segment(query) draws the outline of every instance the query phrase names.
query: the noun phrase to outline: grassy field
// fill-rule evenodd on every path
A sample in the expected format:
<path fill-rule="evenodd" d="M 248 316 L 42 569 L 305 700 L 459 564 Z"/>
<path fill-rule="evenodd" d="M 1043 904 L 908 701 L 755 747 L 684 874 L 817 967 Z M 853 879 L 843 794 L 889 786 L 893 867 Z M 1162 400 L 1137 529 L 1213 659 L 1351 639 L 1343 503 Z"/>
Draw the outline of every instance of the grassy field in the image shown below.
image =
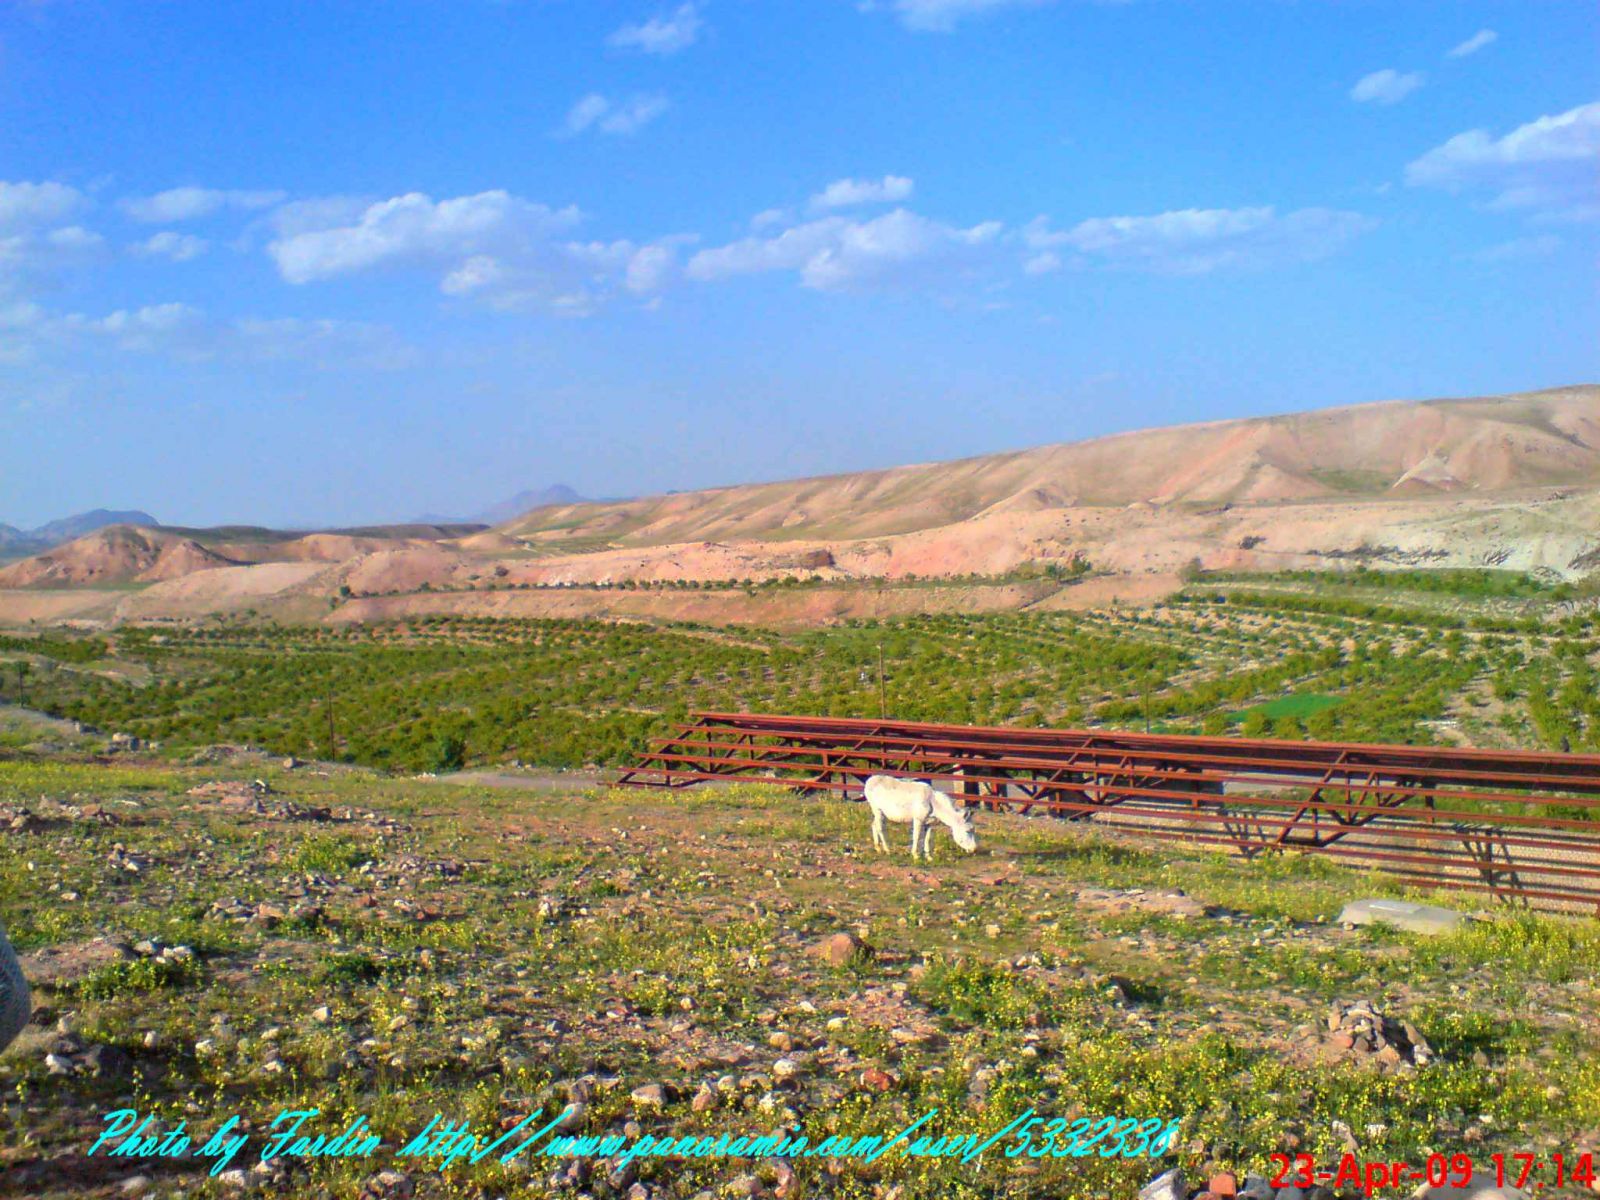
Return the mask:
<path fill-rule="evenodd" d="M 879 713 L 879 650 L 886 665 L 882 704 L 895 717 L 937 721 L 1104 726 L 1353 740 L 1600 749 L 1600 703 L 1593 674 L 1598 641 L 1590 612 L 1572 612 L 1573 596 L 1525 576 L 1485 571 L 1451 573 L 1442 583 L 1425 572 L 1401 572 L 1374 584 L 1371 573 L 1198 579 L 1176 600 L 1152 610 L 930 616 L 792 632 L 603 622 L 434 618 L 340 629 L 219 621 L 202 627 L 123 629 L 110 636 L 0 637 L 0 699 L 159 741 L 173 750 L 227 741 L 404 772 L 510 761 L 556 766 L 615 764 L 690 709 L 742 709 L 853 716 Z"/>
<path fill-rule="evenodd" d="M 369 1160 L 278 1160 L 241 1181 L 273 1195 L 885 1197 L 1126 1197 L 1162 1169 L 1264 1171 L 1274 1151 L 1423 1160 L 1427 1154 L 1575 1150 L 1600 1132 L 1600 928 L 1592 922 L 1505 916 L 1435 941 L 1330 923 L 1350 897 L 1397 894 L 1395 883 L 1293 858 L 1251 863 L 1088 835 L 1054 821 L 983 815 L 978 854 L 962 856 L 941 835 L 931 866 L 872 853 L 861 808 L 754 786 L 674 794 L 512 792 L 394 779 L 359 769 L 171 766 L 155 760 L 114 766 L 16 752 L 0 765 L 0 805 L 32 812 L 0 857 L 0 909 L 47 1010 L 0 1061 L 0 1196 L 118 1195 L 135 1173 L 156 1196 L 238 1195 L 193 1158 L 139 1163 L 84 1157 L 110 1110 L 129 1106 L 206 1137 L 228 1115 L 250 1119 L 253 1140 L 233 1165 L 254 1166 L 270 1119 L 282 1109 L 320 1109 L 305 1131 L 336 1134 L 360 1114 L 385 1142 Z M 1172 1153 L 1160 1160 L 1005 1156 L 1009 1138 L 970 1164 L 888 1156 L 873 1164 L 816 1159 L 719 1163 L 643 1158 L 628 1167 L 533 1158 L 438 1167 L 393 1161 L 393 1151 L 440 1112 L 485 1134 L 583 1097 L 577 1133 L 683 1137 L 687 1133 L 891 1134 L 934 1107 L 933 1136 L 996 1132 L 1029 1108 L 1046 1117 L 1181 1118 Z M 1330 1003 L 1359 997 L 1412 1024 L 1436 1051 L 1427 1066 L 1392 1070 L 1329 1055 L 1320 1033 Z M 839 931 L 862 937 L 876 953 L 829 966 L 807 949 Z M 217 780 L 237 782 L 231 793 L 188 794 Z"/>

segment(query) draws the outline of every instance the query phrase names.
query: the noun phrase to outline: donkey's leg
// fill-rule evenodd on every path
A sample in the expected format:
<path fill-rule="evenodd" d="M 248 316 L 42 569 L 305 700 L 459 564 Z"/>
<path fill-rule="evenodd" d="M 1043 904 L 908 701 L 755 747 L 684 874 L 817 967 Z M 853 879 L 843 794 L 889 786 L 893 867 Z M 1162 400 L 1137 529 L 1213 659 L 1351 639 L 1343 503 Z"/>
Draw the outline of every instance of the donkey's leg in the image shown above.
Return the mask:
<path fill-rule="evenodd" d="M 874 847 L 881 852 L 887 852 L 889 847 L 884 830 L 884 818 L 880 812 L 874 811 L 872 829 Z"/>
<path fill-rule="evenodd" d="M 911 851 L 913 860 L 919 859 L 920 847 L 924 829 L 924 822 L 919 818 L 914 818 L 912 822 L 911 843 Z"/>

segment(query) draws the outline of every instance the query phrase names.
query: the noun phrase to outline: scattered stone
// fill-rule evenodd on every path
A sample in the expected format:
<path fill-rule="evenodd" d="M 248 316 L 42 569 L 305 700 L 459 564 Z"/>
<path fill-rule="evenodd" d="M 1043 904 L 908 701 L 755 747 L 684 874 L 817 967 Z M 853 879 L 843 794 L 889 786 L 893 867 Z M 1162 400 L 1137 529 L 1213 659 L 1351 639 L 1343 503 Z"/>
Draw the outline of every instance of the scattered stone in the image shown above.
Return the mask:
<path fill-rule="evenodd" d="M 74 1065 L 69 1059 L 54 1053 L 47 1053 L 44 1059 L 48 1074 L 58 1076 L 66 1076 L 74 1073 Z"/>
<path fill-rule="evenodd" d="M 1173 1169 L 1157 1177 L 1141 1189 L 1138 1194 L 1138 1200 L 1187 1200 L 1187 1190 L 1184 1177 L 1181 1169 Z"/>
<path fill-rule="evenodd" d="M 1527 1193 L 1514 1188 L 1497 1186 L 1495 1173 L 1479 1171 L 1463 1186 L 1459 1187 L 1447 1184 L 1440 1187 L 1423 1186 L 1413 1193 L 1412 1200 L 1523 1200 Z"/>
<path fill-rule="evenodd" d="M 360 1192 L 360 1200 L 407 1200 L 415 1194 L 415 1184 L 408 1175 L 394 1170 L 384 1170 L 366 1181 Z"/>
<path fill-rule="evenodd" d="M 1469 919 L 1463 914 L 1449 909 L 1412 902 L 1390 899 L 1371 899 L 1352 902 L 1343 908 L 1336 919 L 1338 924 L 1354 927 L 1379 924 L 1428 935 L 1439 935 L 1451 932 L 1461 927 Z"/>
<path fill-rule="evenodd" d="M 630 1094 L 634 1103 L 642 1107 L 653 1108 L 662 1108 L 668 1101 L 668 1092 L 663 1084 L 648 1084 L 634 1088 Z"/>
<path fill-rule="evenodd" d="M 876 954 L 874 948 L 853 933 L 841 932 L 820 940 L 809 947 L 806 953 L 836 967 L 844 967 L 855 961 L 870 959 Z"/>
<path fill-rule="evenodd" d="M 1404 1071 L 1427 1065 L 1433 1058 L 1433 1051 L 1421 1034 L 1408 1022 L 1395 1020 L 1380 1013 L 1371 1001 L 1343 1002 L 1335 1001 L 1329 1012 L 1322 1044 L 1325 1057 L 1373 1063 L 1382 1069 Z"/>
<path fill-rule="evenodd" d="M 102 1044 L 97 1044 L 89 1047 L 78 1061 L 79 1068 L 94 1076 L 112 1079 L 121 1079 L 128 1076 L 132 1069 L 132 1059 L 118 1047 Z"/>

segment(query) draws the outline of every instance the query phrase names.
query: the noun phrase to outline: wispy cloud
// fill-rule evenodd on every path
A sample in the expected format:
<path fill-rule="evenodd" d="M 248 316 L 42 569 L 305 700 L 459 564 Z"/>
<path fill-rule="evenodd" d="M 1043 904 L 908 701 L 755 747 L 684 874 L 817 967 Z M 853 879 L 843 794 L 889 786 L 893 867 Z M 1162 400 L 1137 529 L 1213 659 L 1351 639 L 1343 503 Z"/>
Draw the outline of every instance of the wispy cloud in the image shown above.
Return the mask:
<path fill-rule="evenodd" d="M 763 272 L 794 272 L 805 287 L 825 292 L 944 283 L 979 268 L 997 246 L 1004 227 L 995 221 L 963 229 L 901 209 L 865 221 L 836 216 L 796 225 L 772 236 L 745 238 L 723 246 L 700 251 L 688 261 L 686 275 L 703 283 Z"/>
<path fill-rule="evenodd" d="M 562 130 L 566 136 L 574 136 L 593 130 L 612 135 L 632 135 L 667 111 L 671 104 L 666 97 L 658 95 L 638 95 L 626 100 L 614 101 L 598 93 L 591 93 L 578 100 L 569 111 Z"/>
<path fill-rule="evenodd" d="M 1469 56 L 1487 47 L 1498 39 L 1498 34 L 1493 30 L 1485 28 L 1479 31 L 1471 37 L 1458 44 L 1448 51 L 1447 57 L 1458 58 Z"/>
<path fill-rule="evenodd" d="M 865 0 L 860 6 L 866 10 L 885 8 L 892 10 L 907 29 L 922 32 L 950 32 L 961 22 L 972 17 L 986 15 L 1008 8 L 1041 7 L 1055 0 L 882 0 Z"/>
<path fill-rule="evenodd" d="M 134 220 L 149 223 L 175 223 L 209 217 L 225 209 L 234 209 L 248 211 L 268 208 L 283 202 L 287 195 L 281 191 L 222 190 L 185 186 L 146 196 L 126 197 L 120 203 L 120 207 Z"/>
<path fill-rule="evenodd" d="M 1511 239 L 1482 249 L 1468 256 L 1473 260 L 1490 264 L 1523 261 L 1547 257 L 1561 248 L 1563 240 L 1553 234 L 1541 235 Z"/>
<path fill-rule="evenodd" d="M 114 311 L 100 318 L 80 313 L 53 313 L 33 303 L 0 308 L 0 357 L 20 362 L 96 349 L 142 354 L 154 354 L 186 362 L 293 363 L 320 369 L 398 369 L 415 365 L 418 355 L 388 326 L 353 321 L 293 318 L 215 318 L 188 304 L 173 302 Z"/>
<path fill-rule="evenodd" d="M 1350 97 L 1357 102 L 1395 105 L 1423 85 L 1425 76 L 1420 72 L 1401 73 L 1393 69 L 1386 68 L 1364 76 L 1351 88 Z"/>
<path fill-rule="evenodd" d="M 910 178 L 885 174 L 880 180 L 841 179 L 833 182 L 811 198 L 810 203 L 813 209 L 834 209 L 867 204 L 892 203 L 906 200 L 913 194 L 914 182 Z"/>
<path fill-rule="evenodd" d="M 0 236 L 0 300 L 53 286 L 63 272 L 87 266 L 106 256 L 106 240 L 97 233 L 79 226 L 65 226 L 48 230 L 28 230 Z"/>
<path fill-rule="evenodd" d="M 1161 273 L 1197 275 L 1230 268 L 1255 269 L 1326 258 L 1378 224 L 1374 219 L 1352 212 L 1310 207 L 1281 215 L 1271 206 L 1231 209 L 1181 210 L 1146 216 L 1118 216 L 1087 219 L 1067 230 L 1052 231 L 1042 218 L 1031 223 L 1024 232 L 1024 242 L 1032 253 L 1023 266 L 1031 274 L 1044 274 L 1067 265 L 1061 254 L 1079 254 L 1084 264 L 1100 263 Z"/>
<path fill-rule="evenodd" d="M 668 15 L 654 17 L 641 23 L 625 24 L 606 39 L 611 46 L 659 56 L 672 56 L 693 45 L 698 38 L 703 26 L 698 4 L 686 2 Z"/>
<path fill-rule="evenodd" d="M 156 233 L 146 240 L 136 243 L 129 247 L 130 253 L 143 258 L 159 258 L 177 262 L 189 261 L 205 254 L 209 244 L 204 238 L 168 230 Z"/>
<path fill-rule="evenodd" d="M 1498 138 L 1481 128 L 1459 134 L 1407 165 L 1406 178 L 1409 185 L 1438 187 L 1452 192 L 1488 192 L 1493 208 L 1526 210 L 1540 217 L 1571 220 L 1600 218 L 1600 201 L 1596 197 L 1596 165 L 1600 160 L 1600 104 L 1600 100 L 1554 115 L 1541 116 Z"/>
<path fill-rule="evenodd" d="M 89 199 L 75 188 L 55 182 L 0 181 L 0 233 L 11 232 L 59 223 L 73 217 L 90 206 Z"/>

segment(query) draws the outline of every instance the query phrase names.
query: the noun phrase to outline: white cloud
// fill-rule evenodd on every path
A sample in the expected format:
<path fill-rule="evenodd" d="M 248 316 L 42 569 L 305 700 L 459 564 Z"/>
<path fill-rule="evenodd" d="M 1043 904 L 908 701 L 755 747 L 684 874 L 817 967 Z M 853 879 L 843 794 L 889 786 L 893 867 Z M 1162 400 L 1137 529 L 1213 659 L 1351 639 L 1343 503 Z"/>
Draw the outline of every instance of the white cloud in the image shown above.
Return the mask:
<path fill-rule="evenodd" d="M 128 248 L 136 257 L 153 258 L 162 258 L 177 262 L 189 261 L 205 253 L 210 244 L 204 239 L 193 235 L 167 230 L 159 232 L 142 242 L 134 244 Z"/>
<path fill-rule="evenodd" d="M 1053 2 L 1053 0 L 894 0 L 886 5 L 872 3 L 864 4 L 865 8 L 890 7 L 906 28 L 921 32 L 950 32 L 961 21 L 969 17 L 985 15 L 1005 8 L 1036 7 Z"/>
<path fill-rule="evenodd" d="M 1539 216 L 1571 220 L 1600 218 L 1600 202 L 1596 196 L 1596 175 L 1600 160 L 1600 104 L 1599 100 L 1555 115 L 1540 116 L 1497 139 L 1484 129 L 1476 129 L 1457 135 L 1406 166 L 1406 180 L 1409 185 L 1437 187 L 1454 192 L 1473 191 L 1492 193 L 1492 207 L 1527 210 Z"/>
<path fill-rule="evenodd" d="M 1393 105 L 1422 86 L 1425 78 L 1421 72 L 1403 73 L 1387 68 L 1367 75 L 1357 82 L 1350 91 L 1350 98 L 1358 102 Z"/>
<path fill-rule="evenodd" d="M 0 298 L 21 293 L 36 287 L 49 286 L 62 271 L 87 265 L 101 258 L 105 249 L 104 239 L 98 234 L 78 226 L 67 226 L 51 230 L 27 230 L 0 237 Z"/>
<path fill-rule="evenodd" d="M 285 199 L 285 193 L 278 191 L 223 190 L 193 187 L 179 187 L 148 196 L 123 198 L 119 207 L 135 220 L 147 223 L 173 223 L 203 218 L 229 208 L 249 211 L 272 207 Z"/>
<path fill-rule="evenodd" d="M 392 265 L 407 266 L 459 263 L 475 256 L 515 256 L 548 242 L 552 235 L 577 225 L 582 216 L 574 206 L 557 211 L 498 190 L 436 202 L 422 193 L 412 193 L 367 206 L 352 223 L 310 228 L 273 240 L 267 248 L 284 279 L 295 284 Z"/>
<path fill-rule="evenodd" d="M 963 229 L 934 221 L 903 209 L 864 221 L 832 216 L 792 227 L 775 236 L 748 238 L 694 254 L 685 273 L 696 281 L 709 282 L 741 275 L 771 271 L 794 271 L 806 287 L 831 291 L 911 285 L 971 272 L 982 265 L 985 249 L 997 245 L 1003 227 L 995 221 Z"/>
<path fill-rule="evenodd" d="M 792 219 L 790 214 L 787 210 L 780 208 L 769 208 L 754 215 L 749 222 L 751 228 L 758 230 L 787 222 Z"/>
<path fill-rule="evenodd" d="M 642 23 L 623 25 L 608 38 L 608 44 L 614 47 L 637 50 L 644 53 L 661 56 L 671 56 L 695 44 L 702 27 L 702 22 L 697 3 L 684 3 L 669 15 L 655 17 Z"/>
<path fill-rule="evenodd" d="M 272 210 L 265 219 L 265 225 L 281 237 L 286 237 L 356 222 L 378 198 L 371 196 L 336 195 L 291 201 Z"/>
<path fill-rule="evenodd" d="M 624 101 L 613 101 L 598 93 L 591 93 L 578 100 L 569 112 L 562 131 L 567 136 L 576 136 L 592 129 L 611 135 L 631 135 L 663 114 L 671 106 L 666 97 L 658 95 L 638 95 Z"/>
<path fill-rule="evenodd" d="M 217 319 L 185 303 L 167 303 L 114 311 L 100 318 L 78 313 L 53 314 L 32 303 L 0 307 L 0 360 L 29 361 L 48 354 L 74 353 L 100 348 L 129 353 L 156 354 L 187 362 L 296 363 L 320 369 L 394 369 L 414 365 L 418 356 L 391 328 L 362 322 L 291 318 L 259 318 Z"/>
<path fill-rule="evenodd" d="M 832 209 L 857 205 L 900 202 L 910 197 L 914 189 L 914 181 L 909 178 L 886 174 L 881 180 L 861 180 L 848 178 L 835 181 L 811 198 L 811 206 L 816 209 Z"/>
<path fill-rule="evenodd" d="M 1063 266 L 1057 251 L 1077 251 L 1085 261 L 1172 274 L 1202 274 L 1225 268 L 1259 268 L 1326 258 L 1361 234 L 1377 226 L 1373 219 L 1351 212 L 1311 207 L 1280 215 L 1271 205 L 1251 208 L 1171 211 L 1150 216 L 1121 216 L 1087 219 L 1065 231 L 1052 231 L 1041 217 L 1024 230 L 1024 244 L 1035 254 L 1024 265 L 1032 273 L 1043 273 Z"/>
<path fill-rule="evenodd" d="M 1447 56 L 1451 58 L 1458 58 L 1471 55 L 1497 41 L 1498 35 L 1494 30 L 1482 29 L 1471 37 L 1460 43 L 1449 50 Z"/>
<path fill-rule="evenodd" d="M 47 181 L 42 183 L 0 181 L 0 233 L 34 228 L 67 220 L 89 206 L 87 198 L 80 192 L 69 186 Z"/>
<path fill-rule="evenodd" d="M 1476 261 L 1486 263 L 1514 262 L 1547 257 L 1562 248 L 1562 238 L 1547 234 L 1512 239 L 1482 249 L 1469 256 Z"/>
<path fill-rule="evenodd" d="M 308 225 L 309 211 L 299 214 L 296 232 L 274 239 L 266 248 L 286 282 L 301 284 L 380 269 L 415 269 L 435 274 L 444 294 L 472 299 L 500 309 L 535 309 L 559 314 L 586 315 L 623 289 L 638 294 L 662 288 L 675 272 L 679 238 L 667 238 L 643 245 L 627 240 L 578 242 L 567 237 L 584 219 L 576 207 L 554 209 L 498 191 L 437 201 L 417 192 L 370 205 L 352 218 L 330 208 L 329 217 L 338 222 L 319 229 Z"/>

